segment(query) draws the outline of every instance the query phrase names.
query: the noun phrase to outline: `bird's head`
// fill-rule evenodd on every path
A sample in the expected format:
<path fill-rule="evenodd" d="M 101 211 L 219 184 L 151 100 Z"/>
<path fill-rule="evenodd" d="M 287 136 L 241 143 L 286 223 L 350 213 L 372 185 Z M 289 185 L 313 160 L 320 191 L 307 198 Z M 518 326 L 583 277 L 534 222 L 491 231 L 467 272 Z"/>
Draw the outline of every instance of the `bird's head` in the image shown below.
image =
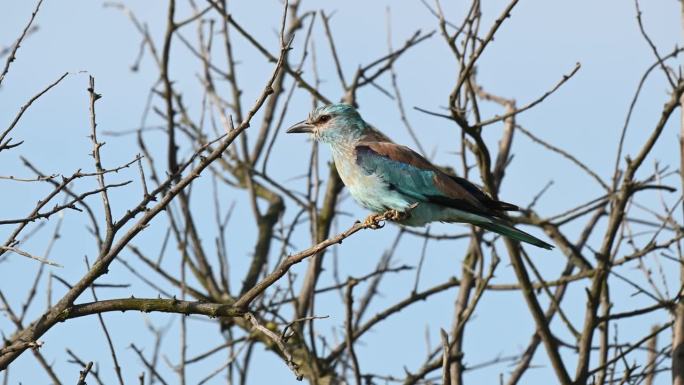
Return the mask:
<path fill-rule="evenodd" d="M 367 128 L 366 124 L 362 119 L 360 115 L 354 107 L 348 104 L 332 104 L 317 108 L 311 112 L 306 120 L 297 123 L 288 129 L 286 133 L 311 133 L 314 139 L 324 142 L 332 143 L 340 141 L 345 141 L 357 138 L 363 135 Z"/>

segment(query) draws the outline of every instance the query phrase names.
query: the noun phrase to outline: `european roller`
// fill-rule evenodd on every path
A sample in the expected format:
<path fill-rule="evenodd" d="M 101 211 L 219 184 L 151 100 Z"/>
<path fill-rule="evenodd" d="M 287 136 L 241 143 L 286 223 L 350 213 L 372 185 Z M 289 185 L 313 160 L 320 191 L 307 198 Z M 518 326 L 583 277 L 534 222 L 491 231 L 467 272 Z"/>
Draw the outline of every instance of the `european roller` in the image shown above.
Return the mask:
<path fill-rule="evenodd" d="M 287 133 L 310 133 L 315 140 L 329 144 L 340 177 L 354 199 L 362 206 L 376 213 L 393 212 L 392 219 L 398 223 L 409 226 L 422 226 L 433 221 L 468 223 L 541 248 L 552 249 L 552 245 L 516 228 L 507 220 L 505 212 L 520 209 L 515 205 L 493 199 L 468 180 L 445 173 L 422 156 L 406 146 L 396 144 L 365 122 L 353 106 L 346 104 L 333 104 L 317 108 L 309 114 L 308 118 L 290 127 Z"/>

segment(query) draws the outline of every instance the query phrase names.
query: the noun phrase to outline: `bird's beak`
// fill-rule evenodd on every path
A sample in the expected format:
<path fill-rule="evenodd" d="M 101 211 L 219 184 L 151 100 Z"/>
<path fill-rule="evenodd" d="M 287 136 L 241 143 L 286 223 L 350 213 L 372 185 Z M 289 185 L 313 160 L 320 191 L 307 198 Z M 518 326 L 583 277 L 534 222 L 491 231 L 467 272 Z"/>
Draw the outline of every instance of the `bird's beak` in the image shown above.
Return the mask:
<path fill-rule="evenodd" d="M 313 131 L 314 125 L 305 120 L 300 122 L 299 122 L 292 126 L 286 130 L 286 133 L 312 133 Z"/>

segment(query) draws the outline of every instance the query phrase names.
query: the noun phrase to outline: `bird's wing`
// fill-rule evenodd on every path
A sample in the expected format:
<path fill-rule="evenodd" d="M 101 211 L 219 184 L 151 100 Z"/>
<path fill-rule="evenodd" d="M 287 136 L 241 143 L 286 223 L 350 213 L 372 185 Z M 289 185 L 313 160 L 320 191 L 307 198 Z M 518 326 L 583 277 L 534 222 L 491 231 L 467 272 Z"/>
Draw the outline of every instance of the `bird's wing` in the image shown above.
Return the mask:
<path fill-rule="evenodd" d="M 407 147 L 388 142 L 359 142 L 355 148 L 357 164 L 367 172 L 380 175 L 391 187 L 406 195 L 422 201 L 430 202 L 463 210 L 469 212 L 487 215 L 500 215 L 500 211 L 517 209 L 517 206 L 493 200 L 477 187 L 463 178 L 455 177 L 449 175 L 440 170 L 419 154 Z"/>

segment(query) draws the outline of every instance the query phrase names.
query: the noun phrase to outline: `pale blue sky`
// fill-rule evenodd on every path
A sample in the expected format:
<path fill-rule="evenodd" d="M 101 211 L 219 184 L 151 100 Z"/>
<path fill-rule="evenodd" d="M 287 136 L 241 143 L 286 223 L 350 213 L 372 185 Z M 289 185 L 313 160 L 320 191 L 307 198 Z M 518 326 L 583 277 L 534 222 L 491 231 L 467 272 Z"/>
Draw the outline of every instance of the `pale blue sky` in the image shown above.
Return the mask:
<path fill-rule="evenodd" d="M 479 62 L 478 80 L 489 92 L 516 99 L 520 106 L 546 92 L 579 61 L 583 66 L 577 75 L 544 103 L 518 117 L 519 124 L 580 158 L 607 181 L 612 174 L 617 142 L 635 87 L 644 70 L 654 62 L 653 54 L 638 32 L 633 1 L 560 1 L 527 0 L 517 6 Z M 0 131 L 9 123 L 25 100 L 67 71 L 75 73 L 31 107 L 11 136 L 26 142 L 17 149 L 0 153 L 0 175 L 32 176 L 18 158 L 25 155 L 46 173 L 70 174 L 84 165 L 91 169 L 87 100 L 87 73 L 96 77 L 96 89 L 104 96 L 96 107 L 100 131 L 125 131 L 138 127 L 148 90 L 157 77 L 154 64 L 147 54 L 138 73 L 128 70 L 138 52 L 139 35 L 123 13 L 102 6 L 102 1 L 46 0 L 36 21 L 39 31 L 26 39 L 0 91 Z M 397 61 L 398 80 L 411 123 L 438 164 L 455 165 L 458 135 L 455 124 L 414 111 L 413 106 L 436 110 L 445 105 L 456 74 L 455 61 L 438 34 Z M 415 30 L 432 31 L 438 23 L 419 1 L 343 1 L 317 2 L 304 0 L 302 8 L 336 11 L 332 25 L 345 76 L 386 52 L 385 7 L 391 6 L 394 47 L 400 46 Z M 425 358 L 424 328 L 429 327 L 432 345 L 437 344 L 439 327 L 450 328 L 455 290 L 450 290 L 390 318 L 383 327 L 366 335 L 357 349 L 364 371 L 400 375 L 405 367 L 416 371 Z M 602 193 L 595 182 L 559 156 L 546 152 L 523 136 L 515 136 L 514 158 L 501 192 L 502 199 L 524 205 L 551 179 L 555 183 L 536 207 L 542 216 L 559 213 Z M 466 363 L 474 364 L 502 355 L 516 354 L 525 347 L 535 326 L 519 293 L 486 293 L 465 340 Z M 104 339 L 95 316 L 58 325 L 41 339 L 46 343 L 42 350 L 65 382 L 75 381 L 79 368 L 66 362 L 65 343 L 85 359 L 100 360 L 102 377 L 114 379 Z M 52 271 L 72 282 L 84 272 L 83 255 L 94 257 L 96 243 L 84 235 L 84 217 L 67 211 L 62 236 L 50 257 L 66 267 Z M 338 247 L 341 276 L 367 274 L 393 239 L 397 229 L 389 226 L 381 231 L 359 233 Z M 645 84 L 627 135 L 626 154 L 633 154 L 653 127 L 668 96 L 668 84 L 658 72 Z M 133 382 L 143 367 L 127 345 L 150 346 L 151 338 L 138 313 L 105 315 L 118 348 L 126 380 Z M 679 1 L 643 1 L 645 27 L 662 52 L 669 54 L 682 37 Z M 303 136 L 279 136 L 270 166 L 274 176 L 288 187 L 303 192 L 304 180 L 292 178 L 304 173 L 310 146 Z M 232 2 L 234 16 L 274 53 L 281 6 L 277 0 Z M 413 145 L 399 119 L 394 102 L 370 87 L 359 92 L 360 110 L 364 118 L 401 143 Z M 424 289 L 460 272 L 464 242 L 430 242 L 420 285 Z M 243 104 L 248 105 L 261 90 L 271 66 L 243 40 L 235 39 L 239 81 L 244 90 Z M 195 117 L 200 111 L 201 86 L 195 78 L 200 66 L 177 39 L 173 47 L 172 75 Z M 48 190 L 47 186 L 0 181 L 2 218 L 23 217 Z M 37 267 L 35 262 L 14 256 L 0 266 L 0 288 L 5 294 L 22 293 L 12 299 L 18 307 Z M 34 2 L 6 0 L 0 8 L 0 48 L 13 43 L 28 19 Z M 234 284 L 239 284 L 253 244 L 254 229 L 234 219 L 228 233 Z M 249 383 L 297 384 L 284 364 L 258 346 Z M 342 95 L 320 24 L 315 29 L 323 93 L 336 100 Z M 159 43 L 164 31 L 166 2 L 126 1 Z M 650 172 L 656 160 L 675 169 L 678 164 L 678 126 L 670 124 L 641 173 Z M 415 275 L 388 276 L 381 288 L 382 293 L 369 315 L 408 295 Z M 104 162 L 109 167 L 131 160 L 138 152 L 134 137 L 105 137 Z M 133 282 L 131 289 L 100 291 L 100 298 L 158 295 L 126 274 L 116 262 L 103 282 Z M 10 383 L 42 384 L 48 381 L 29 352 L 12 364 Z M 330 329 L 344 325 L 344 311 L 335 293 L 320 299 L 316 312 L 331 317 L 318 322 L 318 329 L 332 339 Z M 190 320 L 190 356 L 222 342 L 213 324 Z M 137 183 L 111 194 L 115 212 L 120 214 L 140 197 L 136 169 L 110 177 L 111 182 L 134 179 Z M 616 312 L 650 303 L 619 282 L 612 288 Z M 559 252 L 534 252 L 532 256 L 545 274 L 555 277 L 566 262 Z M 642 336 L 652 323 L 668 320 L 663 312 L 621 325 L 620 337 Z M 555 380 L 540 347 L 534 362 L 542 367 L 528 371 L 524 384 L 545 384 Z M 394 262 L 416 265 L 423 240 L 408 237 L 403 240 Z M 580 326 L 584 309 L 583 286 L 575 285 L 566 301 L 568 316 Z M 297 90 L 285 123 L 305 118 L 311 104 L 307 93 Z M 165 229 L 154 225 L 134 242 L 152 254 L 158 250 Z M 511 368 L 501 365 L 466 375 L 469 383 L 494 383 Z M 367 214 L 348 198 L 341 208 L 352 215 L 338 218 L 341 230 Z M 189 367 L 189 378 L 195 383 L 223 360 L 220 356 L 204 364 Z M 507 4 L 504 0 L 484 2 L 484 30 Z M 40 254 L 55 223 L 51 220 L 45 230 L 25 246 L 28 251 Z M 177 320 L 165 342 L 164 353 L 177 358 Z M 501 283 L 516 279 L 505 258 L 495 280 Z M 206 199 L 193 202 L 199 217 L 213 218 Z M 224 206 L 245 201 L 245 194 L 226 191 Z M 501 125 L 485 128 L 487 141 L 495 146 Z M 161 151 L 164 135 L 151 133 L 146 137 L 154 149 Z M 233 218 L 252 219 L 249 206 L 238 204 Z M 459 233 L 466 228 L 458 225 L 433 226 L 435 232 Z M 215 236 L 212 219 L 200 224 L 208 241 Z M 461 7 L 445 5 L 448 16 L 459 21 L 463 14 Z M 303 231 L 294 242 L 297 249 L 306 248 L 310 242 Z M 641 202 L 659 208 L 658 195 L 649 193 Z M 332 259 L 328 257 L 321 285 L 329 284 Z M 209 177 L 198 180 L 195 191 L 211 188 Z M 300 30 L 294 44 L 297 59 L 305 33 Z M 483 104 L 485 117 L 498 113 L 498 106 Z M 150 315 L 157 325 L 165 325 L 169 316 Z M 672 264 L 668 270 L 672 291 L 677 283 Z M 568 333 L 553 321 L 560 338 L 570 340 Z M 577 237 L 577 225 L 566 227 L 571 240 Z M 0 316 L 0 329 L 11 330 L 8 320 Z M 76 185 L 83 191 L 96 183 L 91 180 Z M 179 19 L 189 15 L 185 3 L 179 8 Z M 569 371 L 574 372 L 574 356 L 567 353 Z M 0 226 L 0 237 L 5 237 L 12 228 Z M 194 39 L 194 26 L 181 33 Z M 45 302 L 41 301 L 31 314 L 34 318 Z M 670 375 L 659 375 L 658 382 L 665 384 Z M 290 209 L 284 220 L 291 220 L 296 210 Z M 305 263 L 293 270 L 303 276 Z M 321 157 L 328 160 L 329 152 L 324 148 Z M 176 378 L 165 368 L 168 381 Z M 149 125 L 160 123 L 152 115 Z M 666 182 L 678 186 L 677 177 Z M 390 85 L 387 76 L 379 84 Z M 598 236 L 589 245 L 598 246 Z"/>

